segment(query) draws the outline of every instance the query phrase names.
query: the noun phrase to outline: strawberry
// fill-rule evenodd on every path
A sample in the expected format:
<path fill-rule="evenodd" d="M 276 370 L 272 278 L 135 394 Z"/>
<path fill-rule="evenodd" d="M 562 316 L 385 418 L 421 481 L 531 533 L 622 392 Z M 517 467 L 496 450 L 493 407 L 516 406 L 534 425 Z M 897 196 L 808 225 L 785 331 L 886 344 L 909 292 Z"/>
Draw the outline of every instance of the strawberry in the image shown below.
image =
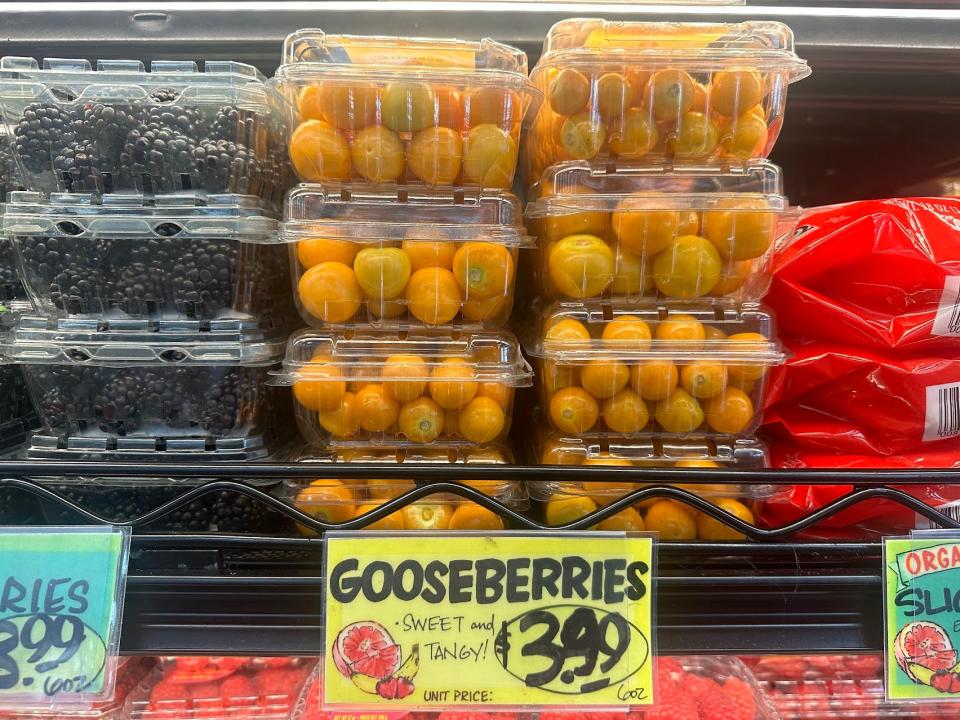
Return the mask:
<path fill-rule="evenodd" d="M 883 657 L 880 655 L 869 654 L 867 655 L 854 655 L 846 656 L 844 660 L 845 669 L 854 677 L 861 678 L 877 678 L 882 677 L 883 665 Z"/>
<path fill-rule="evenodd" d="M 696 699 L 703 695 L 714 695 L 720 691 L 720 687 L 718 683 L 711 678 L 693 673 L 689 673 L 682 678 L 679 684 L 681 690 L 693 698 Z"/>
<path fill-rule="evenodd" d="M 774 656 L 762 658 L 755 668 L 755 674 L 759 677 L 775 681 L 780 680 L 798 680 L 803 679 L 808 671 L 809 666 L 804 658 L 793 656 Z"/>
<path fill-rule="evenodd" d="M 187 688 L 181 684 L 162 680 L 154 686 L 151 692 L 150 699 L 150 706 L 154 709 L 171 709 L 186 708 L 189 695 Z"/>
<path fill-rule="evenodd" d="M 256 705 L 258 698 L 258 693 L 250 679 L 244 673 L 234 673 L 220 682 L 220 695 L 230 707 Z"/>
<path fill-rule="evenodd" d="M 754 720 L 755 714 L 743 715 L 743 708 L 738 705 L 736 701 L 718 689 L 718 692 L 701 694 L 696 700 L 700 720 Z"/>
<path fill-rule="evenodd" d="M 253 680 L 256 688 L 261 696 L 288 696 L 298 687 L 303 675 L 303 670 L 298 668 L 267 668 L 254 673 Z"/>
<path fill-rule="evenodd" d="M 742 679 L 735 677 L 730 677 L 722 684 L 722 690 L 733 702 L 738 710 L 737 716 L 752 720 L 756 714 L 756 701 L 753 687 Z"/>
<path fill-rule="evenodd" d="M 644 720 L 700 720 L 697 704 L 694 699 L 681 690 L 671 688 L 665 691 L 661 689 L 658 694 L 655 707 L 645 713 Z"/>

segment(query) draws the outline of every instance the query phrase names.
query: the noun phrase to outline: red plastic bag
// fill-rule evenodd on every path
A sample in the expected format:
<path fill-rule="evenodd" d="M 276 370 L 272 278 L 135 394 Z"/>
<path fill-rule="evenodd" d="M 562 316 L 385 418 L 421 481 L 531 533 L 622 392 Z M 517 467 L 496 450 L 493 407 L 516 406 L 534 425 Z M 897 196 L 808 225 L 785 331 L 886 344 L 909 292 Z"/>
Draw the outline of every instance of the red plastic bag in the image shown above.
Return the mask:
<path fill-rule="evenodd" d="M 917 453 L 885 457 L 840 454 L 805 448 L 789 443 L 771 443 L 769 449 L 772 466 L 790 468 L 887 469 L 912 469 L 920 467 L 960 467 L 960 455 L 955 448 L 939 443 Z M 870 499 L 856 504 L 836 515 L 798 534 L 798 538 L 817 539 L 859 539 L 887 534 L 902 534 L 918 528 L 930 527 L 929 521 L 903 506 L 886 499 Z M 779 527 L 804 517 L 852 491 L 853 485 L 794 485 L 787 494 L 777 494 L 762 505 L 757 521 L 765 527 Z M 935 508 L 955 516 L 960 506 L 960 487 L 952 485 L 911 485 L 898 488 Z"/>
<path fill-rule="evenodd" d="M 894 455 L 921 450 L 933 442 L 945 442 L 944 449 L 960 450 L 960 359 L 937 357 L 892 358 L 869 350 L 839 346 L 834 343 L 788 343 L 786 347 L 792 354 L 786 364 L 771 370 L 764 420 L 764 435 L 813 450 L 856 455 Z"/>
<path fill-rule="evenodd" d="M 774 260 L 772 288 L 765 301 L 776 313 L 781 336 L 788 338 L 820 339 L 869 348 L 931 353 L 956 352 L 960 347 L 960 199 L 942 198 L 862 201 L 810 210 L 804 215 L 790 244 L 777 252 Z"/>

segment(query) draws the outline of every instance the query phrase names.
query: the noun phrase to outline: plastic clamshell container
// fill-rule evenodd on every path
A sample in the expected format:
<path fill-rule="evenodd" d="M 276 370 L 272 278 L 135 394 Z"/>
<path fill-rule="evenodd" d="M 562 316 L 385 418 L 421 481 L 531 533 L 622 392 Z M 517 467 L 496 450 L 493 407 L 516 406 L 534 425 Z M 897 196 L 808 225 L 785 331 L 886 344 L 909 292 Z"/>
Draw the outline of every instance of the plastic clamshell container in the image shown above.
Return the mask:
<path fill-rule="evenodd" d="M 208 61 L 201 72 L 195 62 L 154 61 L 148 71 L 140 60 L 99 60 L 95 68 L 86 60 L 44 59 L 41 65 L 36 59 L 10 56 L 0 59 L 0 109 L 27 189 L 45 192 L 173 192 L 187 190 L 255 195 L 272 204 L 279 204 L 290 174 L 284 146 L 286 110 L 280 97 L 253 66 L 233 62 Z"/>
<path fill-rule="evenodd" d="M 679 438 L 751 437 L 760 423 L 766 371 L 785 357 L 775 337 L 772 317 L 762 309 L 728 304 L 634 308 L 593 303 L 580 305 L 557 304 L 548 310 L 536 337 L 524 344 L 526 351 L 538 361 L 537 375 L 545 411 L 553 427 L 566 437 L 599 438 L 640 436 L 657 437 L 662 442 Z"/>
<path fill-rule="evenodd" d="M 237 321 L 214 322 L 23 318 L 1 352 L 21 365 L 46 434 L 58 436 L 176 438 L 210 439 L 249 436 L 273 421 L 273 400 L 266 386 L 268 374 L 282 356 L 283 340 L 263 336 L 260 332 Z"/>
<path fill-rule="evenodd" d="M 331 523 L 343 523 L 362 516 L 388 501 L 398 497 L 415 487 L 414 479 L 406 481 L 384 480 L 347 480 L 320 479 L 313 481 L 289 480 L 278 491 L 278 496 L 288 504 L 319 520 Z M 384 518 L 363 527 L 363 530 L 504 530 L 510 524 L 498 514 L 456 494 L 438 492 L 410 503 Z M 523 481 L 510 481 L 476 480 L 462 482 L 514 510 L 521 511 L 529 507 L 527 491 Z M 311 529 L 296 523 L 298 531 L 308 535 L 317 534 Z M 411 466 L 411 476 L 416 474 L 415 468 Z"/>
<path fill-rule="evenodd" d="M 285 38 L 282 63 L 274 80 L 297 114 L 288 144 L 292 165 L 302 181 L 313 182 L 357 180 L 438 186 L 474 186 L 510 189 L 516 169 L 523 117 L 539 104 L 540 95 L 527 78 L 527 57 L 521 50 L 486 39 L 480 41 L 340 35 L 328 35 L 317 29 L 303 29 Z"/>
<path fill-rule="evenodd" d="M 264 659 L 232 657 L 212 657 L 208 658 L 178 658 L 164 663 L 151 674 L 129 698 L 125 708 L 127 720 L 190 720 L 202 718 L 213 720 L 231 720 L 254 717 L 269 720 L 290 720 L 299 697 L 315 666 L 314 660 L 295 658 Z"/>
<path fill-rule="evenodd" d="M 591 466 L 620 465 L 641 468 L 673 468 L 682 467 L 708 469 L 764 468 L 768 466 L 767 449 L 762 443 L 752 440 L 734 440 L 726 443 L 721 439 L 625 438 L 612 437 L 591 441 L 575 437 L 566 437 L 554 431 L 543 432 L 537 444 L 537 461 L 543 465 L 564 465 Z"/>
<path fill-rule="evenodd" d="M 117 673 L 115 694 L 112 700 L 75 705 L 61 706 L 57 709 L 39 708 L 0 709 L 0 720 L 128 720 L 123 709 L 128 696 L 150 672 L 154 664 L 154 658 L 122 657 L 117 660 Z"/>
<path fill-rule="evenodd" d="M 505 440 L 510 428 L 515 387 L 530 386 L 532 373 L 513 335 L 505 331 L 466 333 L 421 329 L 396 332 L 358 326 L 344 332 L 299 331 L 290 338 L 282 371 L 274 374 L 272 382 L 293 387 L 296 420 L 303 436 L 314 446 L 327 447 L 347 442 L 362 447 L 370 444 L 396 447 L 453 444 L 485 445 Z"/>
<path fill-rule="evenodd" d="M 68 461 L 91 460 L 119 460 L 129 462 L 242 462 L 267 459 L 277 453 L 278 444 L 282 446 L 285 439 L 267 430 L 262 434 L 233 437 L 202 437 L 176 438 L 163 435 L 153 436 L 108 436 L 32 434 L 25 452 L 26 458 Z M 275 417 L 281 412 L 279 405 L 274 411 Z M 271 405 L 276 398 L 270 397 Z M 261 425 L 271 424 L 264 420 Z"/>
<path fill-rule="evenodd" d="M 674 707 L 672 703 L 680 696 L 690 697 L 694 694 L 704 693 L 730 696 L 738 708 L 737 717 L 748 718 L 752 720 L 780 720 L 775 707 L 764 694 L 760 685 L 745 664 L 736 657 L 700 655 L 688 655 L 677 657 L 657 657 L 658 680 L 671 685 L 658 690 L 656 697 L 669 699 L 669 703 L 655 702 L 651 709 L 657 714 L 672 715 Z M 717 707 L 729 707 L 728 703 L 716 703 Z M 753 715 L 749 715 L 749 710 L 741 710 L 753 706 Z"/>
<path fill-rule="evenodd" d="M 523 225 L 522 207 L 518 198 L 504 191 L 430 188 L 301 185 L 289 192 L 281 237 L 290 246 L 290 262 L 294 271 L 294 293 L 301 315 L 308 324 L 319 327 L 365 322 L 375 326 L 415 324 L 497 328 L 508 322 L 513 306 L 519 249 L 533 245 Z"/>
<path fill-rule="evenodd" d="M 329 452 L 317 453 L 312 447 L 302 448 L 293 455 L 298 462 L 369 464 L 408 464 L 415 467 L 419 465 L 508 464 L 514 464 L 513 454 L 508 446 L 501 444 L 490 445 L 481 447 L 465 445 L 434 448 L 428 447 L 403 447 L 387 448 L 356 445 L 347 444 L 335 445 Z M 450 481 L 459 481 L 454 477 L 450 477 Z"/>
<path fill-rule="evenodd" d="M 93 513 L 112 523 L 127 523 L 137 519 L 211 480 L 203 478 L 142 478 L 62 477 L 58 478 L 36 478 L 43 486 L 85 510 Z M 146 531 L 190 533 L 199 532 L 277 533 L 284 523 L 282 517 L 258 501 L 238 493 L 224 490 L 206 494 L 144 526 Z M 76 524 L 90 521 L 69 508 L 48 500 L 41 500 L 41 508 L 48 524 Z M 259 489 L 268 490 L 280 481 L 253 481 Z"/>
<path fill-rule="evenodd" d="M 956 705 L 950 702 L 892 702 L 886 700 L 884 682 L 884 658 L 882 654 L 859 655 L 774 656 L 746 658 L 766 695 L 777 708 L 783 720 L 955 720 L 958 716 Z"/>
<path fill-rule="evenodd" d="M 704 165 L 663 168 L 648 166 L 600 166 L 577 160 L 552 166 L 531 190 L 526 215 L 531 232 L 539 238 L 540 286 L 555 300 L 578 300 L 597 297 L 615 298 L 619 302 L 642 302 L 654 298 L 689 301 L 705 297 L 729 297 L 741 302 L 759 300 L 770 287 L 769 265 L 775 248 L 792 235 L 800 214 L 782 193 L 781 169 L 765 160 L 723 167 Z"/>
<path fill-rule="evenodd" d="M 0 457 L 18 449 L 25 442 L 28 432 L 37 425 L 37 418 L 21 368 L 14 365 L 0 363 Z"/>
<path fill-rule="evenodd" d="M 279 222 L 265 214 L 257 197 L 233 195 L 210 195 L 194 192 L 156 196 L 130 195 L 55 194 L 48 199 L 36 192 L 14 192 L 2 224 L 15 249 L 30 298 L 38 309 L 48 315 L 105 314 L 139 317 L 179 317 L 195 319 L 252 318 L 267 326 L 289 327 L 296 315 L 285 291 L 289 269 L 286 250 L 279 241 Z"/>
<path fill-rule="evenodd" d="M 548 33 L 540 60 L 531 73 L 531 80 L 545 98 L 525 137 L 525 171 L 527 184 L 535 182 L 550 165 L 568 160 L 617 160 L 655 164 L 697 161 L 740 161 L 769 155 L 782 126 L 788 85 L 809 75 L 809 65 L 795 54 L 792 30 L 779 22 L 705 23 L 625 22 L 575 18 L 556 23 Z"/>

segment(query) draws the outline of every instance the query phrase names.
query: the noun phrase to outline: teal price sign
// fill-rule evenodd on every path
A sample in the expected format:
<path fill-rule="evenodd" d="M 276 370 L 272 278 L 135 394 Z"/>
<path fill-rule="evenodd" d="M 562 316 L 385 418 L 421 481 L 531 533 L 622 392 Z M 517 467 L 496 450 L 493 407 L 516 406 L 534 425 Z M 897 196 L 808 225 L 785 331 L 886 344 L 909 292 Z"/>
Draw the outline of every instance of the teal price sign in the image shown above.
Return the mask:
<path fill-rule="evenodd" d="M 90 527 L 13 528 L 0 526 L 0 708 L 53 708 L 110 699 L 113 695 L 130 539 L 130 528 Z"/>

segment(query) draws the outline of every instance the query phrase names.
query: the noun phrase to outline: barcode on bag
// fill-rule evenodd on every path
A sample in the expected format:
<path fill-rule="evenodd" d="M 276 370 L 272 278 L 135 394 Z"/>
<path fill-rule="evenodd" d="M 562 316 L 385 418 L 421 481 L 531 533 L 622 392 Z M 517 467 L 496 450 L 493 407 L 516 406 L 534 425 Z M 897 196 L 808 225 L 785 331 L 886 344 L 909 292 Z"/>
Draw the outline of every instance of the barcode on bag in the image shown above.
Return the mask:
<path fill-rule="evenodd" d="M 931 332 L 935 336 L 960 336 L 960 276 L 946 276 L 944 286 Z"/>
<path fill-rule="evenodd" d="M 935 441 L 960 435 L 960 383 L 950 383 L 926 387 L 926 399 L 925 422 L 923 441 Z"/>

